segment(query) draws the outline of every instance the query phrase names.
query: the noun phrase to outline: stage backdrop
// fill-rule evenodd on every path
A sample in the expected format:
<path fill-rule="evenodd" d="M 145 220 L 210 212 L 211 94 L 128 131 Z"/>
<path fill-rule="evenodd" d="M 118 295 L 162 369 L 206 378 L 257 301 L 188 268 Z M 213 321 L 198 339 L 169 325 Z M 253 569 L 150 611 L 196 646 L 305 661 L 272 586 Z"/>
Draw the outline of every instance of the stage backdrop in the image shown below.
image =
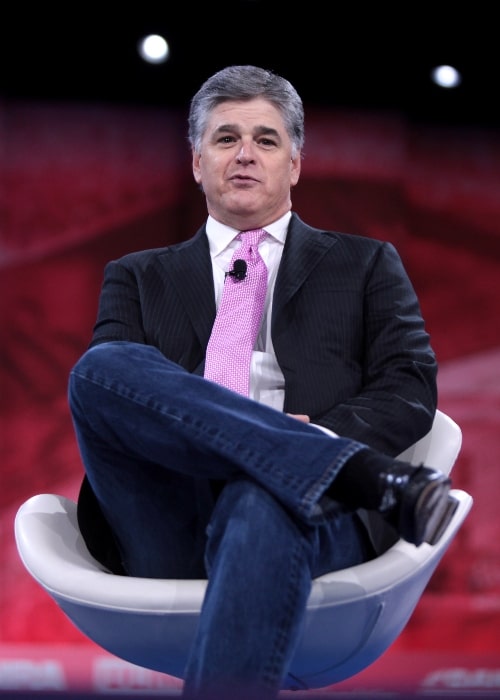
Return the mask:
<path fill-rule="evenodd" d="M 19 649 L 23 660 L 43 656 L 44 648 L 91 650 L 92 646 L 63 616 L 24 571 L 13 543 L 13 519 L 19 505 L 34 493 L 53 492 L 76 498 L 82 472 L 66 402 L 67 373 L 90 340 L 104 264 L 129 251 L 180 241 L 192 235 L 206 218 L 203 196 L 192 180 L 186 134 L 186 115 L 180 111 L 87 104 L 5 102 L 0 105 L 1 152 L 0 225 L 0 302 L 1 306 L 0 383 L 1 477 L 0 500 L 0 688 L 10 686 Z M 500 133 L 463 127 L 448 128 L 411 124 L 395 113 L 310 110 L 307 114 L 305 155 L 301 180 L 293 192 L 293 207 L 309 224 L 389 240 L 399 249 L 417 291 L 440 364 L 440 407 L 458 421 L 464 432 L 463 449 L 454 471 L 454 484 L 473 493 L 474 509 L 433 578 L 410 623 L 390 654 L 469 654 L 474 670 L 500 651 L 500 469 L 500 320 Z"/>

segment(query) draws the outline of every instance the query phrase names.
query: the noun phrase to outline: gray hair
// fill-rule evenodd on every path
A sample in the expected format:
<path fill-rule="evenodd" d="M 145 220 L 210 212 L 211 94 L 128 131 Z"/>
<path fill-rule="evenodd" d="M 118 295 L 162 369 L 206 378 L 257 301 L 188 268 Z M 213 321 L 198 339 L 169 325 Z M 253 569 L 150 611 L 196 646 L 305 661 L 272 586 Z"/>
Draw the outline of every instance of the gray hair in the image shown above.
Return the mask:
<path fill-rule="evenodd" d="M 211 111 L 221 103 L 232 100 L 250 100 L 257 97 L 262 97 L 278 108 L 283 118 L 286 130 L 291 140 L 294 158 L 301 150 L 304 143 L 304 111 L 302 101 L 296 90 L 289 81 L 269 70 L 249 65 L 226 67 L 206 80 L 191 101 L 188 122 L 188 139 L 195 151 L 200 152 L 201 143 Z"/>

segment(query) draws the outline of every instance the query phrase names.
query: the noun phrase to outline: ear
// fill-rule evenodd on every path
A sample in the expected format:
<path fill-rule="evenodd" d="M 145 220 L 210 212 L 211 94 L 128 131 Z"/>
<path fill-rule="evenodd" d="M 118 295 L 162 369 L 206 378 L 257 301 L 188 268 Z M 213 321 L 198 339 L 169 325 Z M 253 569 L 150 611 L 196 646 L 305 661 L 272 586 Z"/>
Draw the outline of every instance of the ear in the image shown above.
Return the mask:
<path fill-rule="evenodd" d="M 302 161 L 301 152 L 299 152 L 296 157 L 291 159 L 290 183 L 292 187 L 296 185 L 299 179 L 301 170 L 301 163 Z"/>
<path fill-rule="evenodd" d="M 201 184 L 201 171 L 200 164 L 201 154 L 192 149 L 192 165 L 193 175 L 195 180 L 197 184 Z"/>

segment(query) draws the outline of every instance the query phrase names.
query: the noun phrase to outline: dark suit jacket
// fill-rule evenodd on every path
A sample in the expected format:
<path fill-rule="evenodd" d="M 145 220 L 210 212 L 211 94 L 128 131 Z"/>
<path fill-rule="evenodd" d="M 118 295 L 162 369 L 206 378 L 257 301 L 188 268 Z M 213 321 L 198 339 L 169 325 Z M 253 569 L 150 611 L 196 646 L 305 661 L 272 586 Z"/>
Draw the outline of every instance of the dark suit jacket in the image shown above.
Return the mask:
<path fill-rule="evenodd" d="M 312 421 L 394 456 L 398 454 L 430 430 L 437 402 L 436 376 L 437 367 L 414 290 L 394 245 L 365 237 L 320 230 L 310 227 L 293 213 L 276 282 L 272 313 L 272 337 L 277 359 L 285 378 L 285 412 L 309 414 Z M 202 373 L 206 347 L 216 313 L 212 269 L 204 225 L 192 239 L 168 247 L 132 253 L 107 265 L 99 305 L 98 317 L 91 345 L 114 340 L 127 340 L 156 346 L 169 358 L 192 372 Z M 80 504 L 80 513 L 87 523 L 95 505 L 87 483 Z M 92 528 L 102 541 L 101 522 L 93 519 Z"/>

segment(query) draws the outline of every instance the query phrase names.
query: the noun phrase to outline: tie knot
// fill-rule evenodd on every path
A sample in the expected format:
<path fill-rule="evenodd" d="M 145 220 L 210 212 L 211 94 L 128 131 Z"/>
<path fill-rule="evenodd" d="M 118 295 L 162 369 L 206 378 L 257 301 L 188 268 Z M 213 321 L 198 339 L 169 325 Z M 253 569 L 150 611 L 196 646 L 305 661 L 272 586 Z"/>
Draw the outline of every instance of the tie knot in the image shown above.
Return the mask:
<path fill-rule="evenodd" d="M 245 246 L 251 247 L 258 246 L 263 237 L 266 235 L 266 231 L 263 229 L 257 229 L 240 232 L 239 236 Z"/>

